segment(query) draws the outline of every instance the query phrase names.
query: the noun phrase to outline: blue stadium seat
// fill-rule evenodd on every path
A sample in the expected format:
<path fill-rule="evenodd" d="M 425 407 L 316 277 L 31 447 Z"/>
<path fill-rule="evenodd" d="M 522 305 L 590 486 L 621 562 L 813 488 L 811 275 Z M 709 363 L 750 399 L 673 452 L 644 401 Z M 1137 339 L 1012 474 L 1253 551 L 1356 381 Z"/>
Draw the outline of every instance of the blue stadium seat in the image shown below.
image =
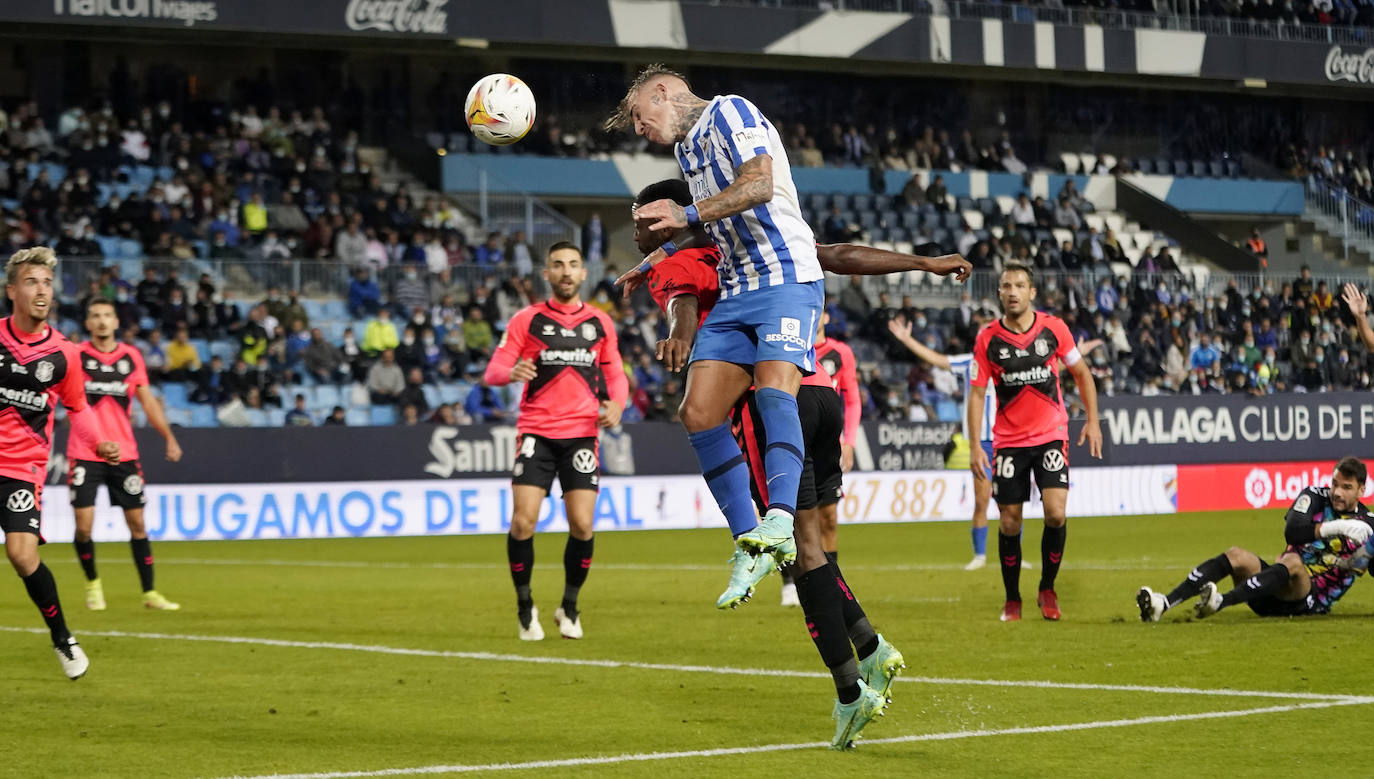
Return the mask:
<path fill-rule="evenodd" d="M 978 210 L 986 216 L 1000 216 L 1000 210 L 993 198 L 984 197 L 977 200 Z"/>
<path fill-rule="evenodd" d="M 972 197 L 962 196 L 956 199 L 957 206 L 957 210 L 962 211 L 975 209 L 975 202 Z"/>
<path fill-rule="evenodd" d="M 369 412 L 370 424 L 378 426 L 387 426 L 396 424 L 397 418 L 397 411 L 394 406 L 386 405 L 372 405 Z"/>
<path fill-rule="evenodd" d="M 903 211 L 900 218 L 902 227 L 908 230 L 912 230 L 917 229 L 920 225 L 921 218 L 920 214 L 914 211 Z"/>
<path fill-rule="evenodd" d="M 324 314 L 325 310 L 323 302 L 315 299 L 304 298 L 299 301 L 304 309 L 307 317 L 313 322 L 324 318 Z"/>
<path fill-rule="evenodd" d="M 286 412 L 282 409 L 274 408 L 270 408 L 266 410 L 268 426 L 275 427 L 280 427 L 285 425 Z"/>
<path fill-rule="evenodd" d="M 168 408 L 186 409 L 190 407 L 187 388 L 185 384 L 180 382 L 168 382 L 162 385 L 162 396 L 164 405 Z"/>
<path fill-rule="evenodd" d="M 869 211 L 872 207 L 872 199 L 870 195 L 864 194 L 856 194 L 852 196 L 851 205 L 852 209 L 859 212 Z"/>
<path fill-rule="evenodd" d="M 436 409 L 442 402 L 437 388 L 429 384 L 423 384 L 421 390 L 426 402 L 430 409 Z"/>
<path fill-rule="evenodd" d="M 125 239 L 119 241 L 119 252 L 121 259 L 127 259 L 136 260 L 144 257 L 143 249 L 141 245 L 138 241 L 130 239 Z"/>
<path fill-rule="evenodd" d="M 806 197 L 806 206 L 811 209 L 817 211 L 825 211 L 828 206 L 828 197 L 823 193 L 811 192 Z"/>
<path fill-rule="evenodd" d="M 1172 166 L 1173 174 L 1180 177 L 1189 175 L 1189 167 L 1187 161 L 1180 159 L 1174 159 Z"/>
<path fill-rule="evenodd" d="M 859 225 L 866 230 L 870 230 L 878 226 L 879 220 L 878 214 L 870 210 L 857 211 Z"/>
<path fill-rule="evenodd" d="M 959 230 L 962 226 L 962 215 L 958 212 L 948 212 L 943 215 L 943 227 L 950 230 Z"/>
<path fill-rule="evenodd" d="M 888 231 L 884 228 L 876 226 L 867 228 L 869 239 L 874 242 L 886 241 L 890 240 L 888 236 Z"/>
<path fill-rule="evenodd" d="M 951 400 L 946 398 L 937 402 L 935 410 L 939 422 L 959 422 L 961 418 L 958 404 Z"/>
<path fill-rule="evenodd" d="M 227 340 L 216 340 L 209 343 L 209 352 L 211 357 L 219 356 L 225 362 L 226 366 L 231 365 L 237 355 L 238 349 L 236 344 Z"/>
<path fill-rule="evenodd" d="M 339 388 L 331 384 L 324 384 L 313 387 L 313 398 L 314 402 L 309 404 L 315 407 L 327 407 L 330 411 L 335 406 L 344 405 L 341 399 Z"/>
<path fill-rule="evenodd" d="M 294 407 L 295 397 L 299 394 L 305 397 L 307 407 L 314 407 L 315 388 L 309 385 L 301 384 L 296 385 L 283 385 L 280 389 L 280 393 L 283 403 L 289 407 Z"/>
<path fill-rule="evenodd" d="M 1191 174 L 1195 177 L 1207 177 L 1207 164 L 1200 160 L 1191 160 Z"/>
<path fill-rule="evenodd" d="M 460 384 L 447 382 L 439 384 L 437 389 L 440 400 L 444 403 L 463 403 L 465 399 L 466 394 Z"/>
<path fill-rule="evenodd" d="M 343 299 L 330 299 L 322 302 L 324 303 L 322 316 L 326 319 L 334 319 L 343 320 L 348 318 L 347 301 Z"/>
<path fill-rule="evenodd" d="M 95 240 L 100 246 L 103 256 L 107 258 L 113 258 L 119 256 L 121 239 L 111 236 L 102 236 L 98 235 Z"/>
<path fill-rule="evenodd" d="M 839 208 L 843 211 L 850 209 L 850 195 L 846 193 L 835 193 L 830 196 L 830 205 Z"/>
<path fill-rule="evenodd" d="M 1225 160 L 1226 171 L 1228 176 L 1234 178 L 1239 178 L 1242 172 L 1240 163 L 1237 160 Z"/>
<path fill-rule="evenodd" d="M 892 197 L 885 194 L 875 194 L 872 200 L 872 206 L 875 210 L 882 211 L 887 211 L 892 209 L 893 205 L 893 201 Z"/>
<path fill-rule="evenodd" d="M 189 427 L 196 426 L 194 419 L 193 411 L 189 409 L 166 409 L 165 414 L 168 424 L 183 427 Z"/>
<path fill-rule="evenodd" d="M 1208 163 L 1209 175 L 1214 178 L 1221 178 L 1225 176 L 1225 170 L 1222 162 L 1215 160 Z"/>
<path fill-rule="evenodd" d="M 895 243 L 910 240 L 910 233 L 905 229 L 901 227 L 893 227 L 887 231 L 888 240 Z"/>
<path fill-rule="evenodd" d="M 362 408 L 351 408 L 345 411 L 345 423 L 349 426 L 369 426 L 371 423 L 371 419 L 367 410 Z"/>
<path fill-rule="evenodd" d="M 1137 160 L 1136 167 L 1139 172 L 1145 174 L 1150 174 L 1154 172 L 1154 163 L 1152 159 L 1143 157 Z"/>
<path fill-rule="evenodd" d="M 193 404 L 190 409 L 190 420 L 189 425 L 195 427 L 218 427 L 218 422 L 214 407 L 207 404 Z"/>
<path fill-rule="evenodd" d="M 946 250 L 950 245 L 952 240 L 952 233 L 945 229 L 936 229 L 931 232 L 930 237 L 931 241 L 938 244 Z"/>
<path fill-rule="evenodd" d="M 192 338 L 188 341 L 195 349 L 199 358 L 202 363 L 208 363 L 210 359 L 211 355 L 208 341 L 201 338 Z"/>
<path fill-rule="evenodd" d="M 924 231 L 929 231 L 938 228 L 942 222 L 942 215 L 938 213 L 929 213 L 921 215 L 920 224 L 920 228 Z"/>

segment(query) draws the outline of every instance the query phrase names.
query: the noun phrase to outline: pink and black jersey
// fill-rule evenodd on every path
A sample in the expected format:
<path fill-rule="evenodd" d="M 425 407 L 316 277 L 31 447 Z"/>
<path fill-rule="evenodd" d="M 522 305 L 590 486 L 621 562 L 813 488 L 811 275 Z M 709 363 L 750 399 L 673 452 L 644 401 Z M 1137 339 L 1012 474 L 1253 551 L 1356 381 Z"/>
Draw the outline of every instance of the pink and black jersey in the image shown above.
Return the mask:
<path fill-rule="evenodd" d="M 647 274 L 646 285 L 652 297 L 661 310 L 667 312 L 669 302 L 675 297 L 686 294 L 697 298 L 699 311 L 698 328 L 702 324 L 719 297 L 719 280 L 716 268 L 721 258 L 721 252 L 715 246 L 702 249 L 683 249 L 654 266 Z"/>
<path fill-rule="evenodd" d="M 508 384 L 511 370 L 519 359 L 529 359 L 535 363 L 537 374 L 527 385 L 521 400 L 517 429 L 522 434 L 531 434 L 551 439 L 597 437 L 600 401 L 611 400 L 624 405 L 629 393 L 613 320 L 601 310 L 581 302 L 566 307 L 551 300 L 526 307 L 513 315 L 484 376 L 489 385 Z"/>
<path fill-rule="evenodd" d="M 42 483 L 51 449 L 55 402 L 59 400 L 72 413 L 83 412 L 87 406 L 79 363 L 79 349 L 55 329 L 46 325 L 39 334 L 25 333 L 15 328 L 10 317 L 0 318 L 0 441 L 0 476 L 38 483 Z"/>
<path fill-rule="evenodd" d="M 1037 446 L 1045 443 L 1068 440 L 1067 415 L 1060 387 L 1058 359 L 1071 367 L 1081 359 L 1070 332 L 1062 319 L 1036 311 L 1031 327 L 1024 333 L 1013 332 L 999 319 L 985 326 L 977 336 L 973 352 L 976 368 L 970 377 L 972 385 L 986 387 L 990 382 L 994 384 L 997 397 L 997 416 L 993 429 L 994 446 L 999 449 Z"/>
<path fill-rule="evenodd" d="M 829 338 L 815 345 L 816 361 L 824 370 L 818 370 L 815 375 L 825 375 L 843 402 L 844 414 L 844 425 L 843 442 L 851 447 L 856 444 L 861 415 L 861 403 L 857 377 L 856 363 L 852 350 L 844 342 Z"/>
<path fill-rule="evenodd" d="M 139 459 L 131 421 L 131 402 L 138 387 L 149 384 L 143 357 L 137 349 L 125 343 L 117 343 L 111 352 L 102 352 L 89 341 L 80 345 L 81 373 L 84 379 L 85 394 L 88 405 L 95 413 L 100 429 L 107 432 L 120 446 L 121 458 L 125 462 Z M 68 439 L 67 459 L 93 461 L 101 459 L 89 444 L 73 436 Z"/>

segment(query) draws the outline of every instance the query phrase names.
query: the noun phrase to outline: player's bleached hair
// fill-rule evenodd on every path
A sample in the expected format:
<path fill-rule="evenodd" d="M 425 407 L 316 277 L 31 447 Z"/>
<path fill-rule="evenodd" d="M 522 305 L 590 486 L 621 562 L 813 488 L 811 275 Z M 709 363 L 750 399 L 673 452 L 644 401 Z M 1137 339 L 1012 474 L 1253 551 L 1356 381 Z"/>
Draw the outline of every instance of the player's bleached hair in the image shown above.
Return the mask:
<path fill-rule="evenodd" d="M 1014 272 L 1024 273 L 1027 276 L 1028 286 L 1035 288 L 1035 281 L 1034 270 L 1028 265 L 1018 262 L 1012 262 L 1008 262 L 1004 265 L 1002 273 L 1003 275 Z"/>
<path fill-rule="evenodd" d="M 640 88 L 654 79 L 663 76 L 670 76 L 688 82 L 685 76 L 661 63 L 656 63 L 647 66 L 639 72 L 615 110 L 605 121 L 604 128 L 608 131 L 620 130 L 632 127 L 633 123 L 632 110 L 632 104 Z"/>
<path fill-rule="evenodd" d="M 54 272 L 58 260 L 52 248 L 40 246 L 17 251 L 9 258 L 6 268 L 7 284 L 15 284 L 23 266 L 30 265 L 35 265 L 44 267 Z"/>

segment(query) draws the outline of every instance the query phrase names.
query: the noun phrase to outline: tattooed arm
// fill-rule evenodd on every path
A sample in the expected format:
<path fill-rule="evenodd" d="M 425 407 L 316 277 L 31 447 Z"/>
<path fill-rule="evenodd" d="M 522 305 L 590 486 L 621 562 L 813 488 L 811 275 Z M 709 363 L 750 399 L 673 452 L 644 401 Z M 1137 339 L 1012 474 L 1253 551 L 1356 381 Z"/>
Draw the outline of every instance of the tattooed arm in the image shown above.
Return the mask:
<path fill-rule="evenodd" d="M 773 199 L 772 155 L 761 154 L 744 161 L 735 171 L 735 181 L 718 194 L 695 203 L 701 222 L 718 221 L 744 212 Z M 670 200 L 662 200 L 639 207 L 640 218 L 654 217 L 658 220 L 648 229 L 681 228 L 688 225 L 684 207 Z"/>

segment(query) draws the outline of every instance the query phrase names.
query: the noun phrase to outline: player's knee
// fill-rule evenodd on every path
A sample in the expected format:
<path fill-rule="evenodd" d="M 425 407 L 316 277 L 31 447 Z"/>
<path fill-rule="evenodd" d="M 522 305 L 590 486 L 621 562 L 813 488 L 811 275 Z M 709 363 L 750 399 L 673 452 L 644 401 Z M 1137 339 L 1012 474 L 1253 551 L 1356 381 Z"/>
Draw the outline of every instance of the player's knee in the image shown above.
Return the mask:
<path fill-rule="evenodd" d="M 147 535 L 144 522 L 142 516 L 136 517 L 126 517 L 126 523 L 132 538 L 143 538 Z"/>
<path fill-rule="evenodd" d="M 678 411 L 680 419 L 685 429 L 690 433 L 695 433 L 705 431 L 722 424 L 724 420 L 720 414 L 706 404 L 692 397 L 683 399 Z"/>
<path fill-rule="evenodd" d="M 512 516 L 509 533 L 518 540 L 523 540 L 532 536 L 537 522 L 537 517 L 533 515 L 529 515 L 517 513 Z"/>
<path fill-rule="evenodd" d="M 22 549 L 7 547 L 7 558 L 18 575 L 22 577 L 28 577 L 38 566 L 38 554 L 36 550 Z"/>
<path fill-rule="evenodd" d="M 1056 528 L 1063 527 L 1066 523 L 1066 515 L 1062 512 L 1051 512 L 1047 511 L 1044 518 L 1044 522 L 1047 527 Z"/>
<path fill-rule="evenodd" d="M 89 543 L 92 539 L 92 537 L 90 529 L 85 529 L 77 528 L 74 532 L 74 541 L 78 543 Z"/>

